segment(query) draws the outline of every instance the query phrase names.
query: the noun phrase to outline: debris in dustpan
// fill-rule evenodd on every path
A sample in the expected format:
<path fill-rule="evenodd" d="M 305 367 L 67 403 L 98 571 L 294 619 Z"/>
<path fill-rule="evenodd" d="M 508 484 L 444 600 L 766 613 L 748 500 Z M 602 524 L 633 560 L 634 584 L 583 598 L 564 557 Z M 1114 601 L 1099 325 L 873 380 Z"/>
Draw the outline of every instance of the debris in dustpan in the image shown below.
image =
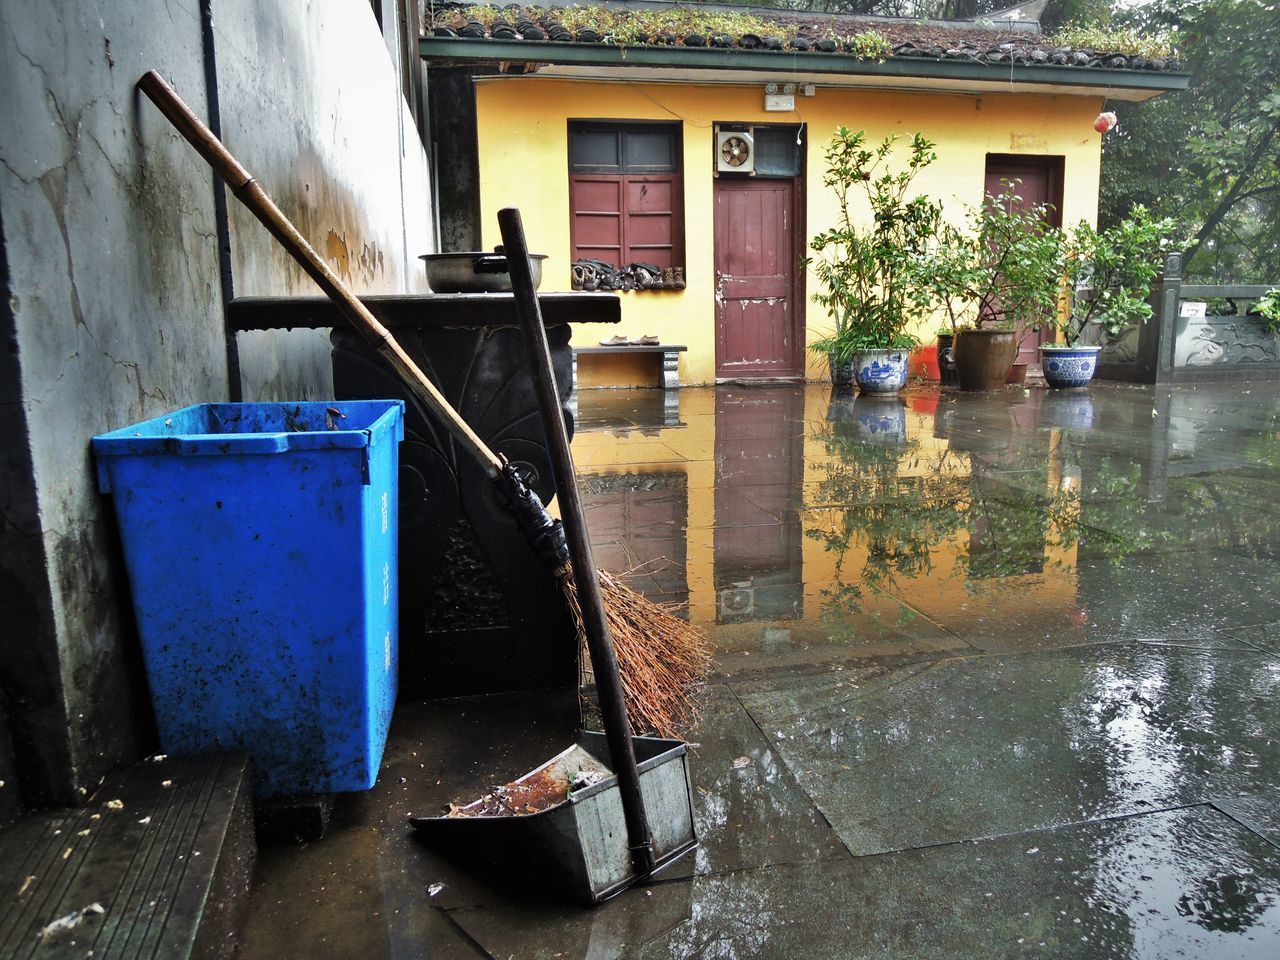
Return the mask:
<path fill-rule="evenodd" d="M 556 807 L 570 799 L 574 790 L 580 790 L 611 777 L 613 772 L 579 745 L 575 745 L 509 784 L 493 788 L 488 794 L 464 806 L 449 804 L 448 816 L 454 818 L 519 816 L 537 813 Z"/>

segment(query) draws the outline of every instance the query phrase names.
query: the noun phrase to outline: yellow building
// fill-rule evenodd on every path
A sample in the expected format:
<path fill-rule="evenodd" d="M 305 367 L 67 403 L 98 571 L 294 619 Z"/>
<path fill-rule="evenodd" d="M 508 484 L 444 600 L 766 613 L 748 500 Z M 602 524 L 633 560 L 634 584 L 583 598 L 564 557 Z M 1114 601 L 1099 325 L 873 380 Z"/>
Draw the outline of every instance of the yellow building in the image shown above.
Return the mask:
<path fill-rule="evenodd" d="M 866 131 L 870 141 L 918 132 L 937 143 L 938 160 L 919 175 L 918 188 L 943 202 L 947 215 L 957 220 L 1003 177 L 1019 177 L 1035 199 L 1054 204 L 1063 223 L 1096 220 L 1102 142 L 1093 124 L 1108 99 L 1142 100 L 1188 84 L 1174 63 L 1051 48 L 1029 24 L 870 24 L 888 38 L 883 61 L 843 52 L 850 25 L 778 23 L 779 37 L 682 35 L 644 44 L 601 43 L 599 33 L 556 34 L 556 13 L 524 22 L 516 11 L 510 24 L 454 19 L 421 41 L 421 53 L 450 101 L 434 96 L 435 128 L 451 134 L 438 152 L 442 217 L 450 219 L 450 170 L 470 189 L 460 203 L 478 224 L 470 239 L 488 249 L 499 242 L 496 211 L 519 206 L 533 251 L 547 254 L 542 289 L 561 290 L 612 282 L 651 284 L 624 292 L 619 336 L 688 346 L 679 356 L 679 382 L 825 376 L 825 364 L 804 349 L 828 327 L 824 313 L 810 301 L 814 280 L 800 265 L 809 237 L 834 223 L 834 197 L 823 185 L 823 148 L 838 126 Z M 624 352 L 579 357 L 581 385 L 653 384 L 659 355 Z M 579 326 L 573 346 L 593 346 L 602 328 Z"/>

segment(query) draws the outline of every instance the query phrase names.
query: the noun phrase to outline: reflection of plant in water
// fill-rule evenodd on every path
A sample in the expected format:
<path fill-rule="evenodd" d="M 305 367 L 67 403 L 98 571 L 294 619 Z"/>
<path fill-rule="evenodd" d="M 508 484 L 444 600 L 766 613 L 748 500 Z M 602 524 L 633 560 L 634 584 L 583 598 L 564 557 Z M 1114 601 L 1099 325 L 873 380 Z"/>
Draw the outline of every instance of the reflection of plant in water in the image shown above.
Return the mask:
<path fill-rule="evenodd" d="M 896 443 L 859 436 L 853 423 L 841 420 L 823 424 L 811 437 L 822 445 L 829 458 L 821 467 L 825 475 L 815 486 L 816 503 L 835 505 L 810 512 L 804 535 L 836 555 L 833 583 L 821 590 L 824 619 L 840 619 L 861 611 L 867 594 L 884 593 L 898 578 L 913 579 L 928 575 L 932 568 L 932 550 L 958 528 L 964 518 L 955 510 L 957 479 L 946 472 L 944 461 L 955 456 L 948 450 L 935 460 L 920 456 L 916 440 L 902 438 Z M 847 579 L 844 564 L 855 539 L 864 550 L 862 567 Z"/>
<path fill-rule="evenodd" d="M 1046 570 L 1046 553 L 1048 567 L 1064 569 L 1068 566 L 1062 556 L 1092 535 L 1081 521 L 1079 493 L 1073 488 L 1059 489 L 1050 495 L 1048 502 L 1019 503 L 996 496 L 984 489 L 980 475 L 975 474 L 966 512 L 971 537 L 966 558 L 968 580 L 978 580 L 1041 573 Z M 1109 538 L 1109 555 L 1125 552 L 1119 541 Z"/>
<path fill-rule="evenodd" d="M 838 419 L 822 425 L 811 434 L 828 456 L 808 505 L 805 535 L 835 556 L 833 581 L 820 590 L 823 619 L 841 622 L 863 611 L 870 597 L 884 593 L 901 593 L 910 582 L 931 576 L 939 547 L 968 531 L 967 544 L 954 545 L 956 570 L 971 585 L 976 581 L 1041 574 L 1048 569 L 1070 569 L 1072 550 L 1086 542 L 1100 542 L 1109 558 L 1117 559 L 1141 545 L 1133 539 L 1092 530 L 1082 519 L 1080 490 L 1070 484 L 1048 494 L 1021 493 L 1001 480 L 1001 475 L 1017 468 L 1018 463 L 988 463 L 947 449 L 932 457 L 920 454 L 918 440 L 901 438 L 895 443 L 857 433 L 859 424 Z M 1119 475 L 1101 482 L 1122 490 L 1132 485 L 1132 477 Z M 1033 490 L 1048 491 L 1048 473 L 1034 477 Z M 1013 459 L 1025 464 L 1029 451 L 1020 450 Z M 856 570 L 845 565 L 859 562 Z"/>

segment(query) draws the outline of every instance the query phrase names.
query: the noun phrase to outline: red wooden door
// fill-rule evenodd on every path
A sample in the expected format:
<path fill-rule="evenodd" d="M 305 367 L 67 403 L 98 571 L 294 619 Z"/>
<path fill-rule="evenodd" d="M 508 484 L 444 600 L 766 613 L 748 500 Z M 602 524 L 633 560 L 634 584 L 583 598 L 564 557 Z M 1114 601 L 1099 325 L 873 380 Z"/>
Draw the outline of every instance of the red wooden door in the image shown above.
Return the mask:
<path fill-rule="evenodd" d="M 798 257 L 794 181 L 787 179 L 716 179 L 714 211 L 714 243 L 716 323 L 716 378 L 763 378 L 800 376 L 803 370 L 794 285 Z"/>
<path fill-rule="evenodd" d="M 1062 158 L 1008 155 L 988 155 L 984 186 L 985 195 L 994 197 L 1005 191 L 1007 182 L 1019 181 L 1017 194 L 1024 204 L 1030 206 L 1046 204 L 1051 207 L 1049 219 L 1052 225 L 1061 227 Z M 1039 364 L 1038 348 L 1041 343 L 1052 340 L 1052 335 L 1041 331 L 1026 333 L 1019 331 L 1020 348 L 1017 361 Z"/>

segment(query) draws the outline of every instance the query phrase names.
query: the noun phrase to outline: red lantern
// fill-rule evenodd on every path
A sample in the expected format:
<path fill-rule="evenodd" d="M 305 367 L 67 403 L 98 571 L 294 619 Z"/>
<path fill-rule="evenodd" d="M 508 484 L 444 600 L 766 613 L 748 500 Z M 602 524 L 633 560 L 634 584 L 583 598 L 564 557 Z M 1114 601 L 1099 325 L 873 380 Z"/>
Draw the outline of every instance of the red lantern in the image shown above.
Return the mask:
<path fill-rule="evenodd" d="M 1098 115 L 1093 124 L 1094 130 L 1101 134 L 1104 134 L 1114 127 L 1118 121 L 1115 112 L 1103 112 Z"/>

